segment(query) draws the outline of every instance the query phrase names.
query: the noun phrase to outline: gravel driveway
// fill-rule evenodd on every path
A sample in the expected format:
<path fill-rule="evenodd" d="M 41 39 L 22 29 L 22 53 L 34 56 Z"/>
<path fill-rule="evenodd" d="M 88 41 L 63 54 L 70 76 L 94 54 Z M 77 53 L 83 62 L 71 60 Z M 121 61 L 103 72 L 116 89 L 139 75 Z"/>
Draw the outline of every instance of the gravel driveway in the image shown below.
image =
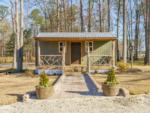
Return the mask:
<path fill-rule="evenodd" d="M 121 97 L 102 97 L 104 96 L 99 97 L 95 97 L 91 96 L 87 97 L 66 98 L 56 99 L 46 100 L 42 100 L 40 101 L 34 100 L 24 103 L 17 103 L 12 105 L 2 106 L 0 108 L 0 113 L 150 113 L 150 95 L 143 95 L 139 96 L 125 98 Z"/>

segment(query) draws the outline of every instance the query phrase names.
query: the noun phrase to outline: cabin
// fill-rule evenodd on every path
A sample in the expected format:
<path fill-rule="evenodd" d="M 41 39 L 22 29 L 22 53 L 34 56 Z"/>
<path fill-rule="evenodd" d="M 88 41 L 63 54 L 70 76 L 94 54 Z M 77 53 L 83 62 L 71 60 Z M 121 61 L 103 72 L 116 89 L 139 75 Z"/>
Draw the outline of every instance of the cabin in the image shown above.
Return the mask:
<path fill-rule="evenodd" d="M 34 37 L 35 41 L 36 51 L 36 64 L 37 68 L 59 69 L 62 70 L 78 70 L 82 71 L 84 70 L 89 72 L 93 70 L 103 69 L 101 68 L 103 67 L 110 67 L 115 66 L 116 56 L 116 51 L 115 47 L 116 43 L 116 36 L 112 33 L 108 32 L 104 33 L 96 32 L 51 32 L 44 33 L 46 32 L 42 32 L 38 34 L 38 35 Z"/>

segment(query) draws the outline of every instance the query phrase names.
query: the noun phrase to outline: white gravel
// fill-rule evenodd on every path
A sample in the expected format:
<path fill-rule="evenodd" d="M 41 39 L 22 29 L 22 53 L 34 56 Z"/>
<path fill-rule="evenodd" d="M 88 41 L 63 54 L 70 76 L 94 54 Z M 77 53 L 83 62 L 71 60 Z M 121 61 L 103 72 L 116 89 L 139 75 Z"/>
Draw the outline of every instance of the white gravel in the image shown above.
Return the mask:
<path fill-rule="evenodd" d="M 55 99 L 43 100 L 30 100 L 29 102 L 25 102 L 25 103 L 20 102 L 10 105 L 0 106 L 0 113 L 150 113 L 150 94 L 148 95 L 144 95 L 128 97 L 124 98 L 125 97 L 106 97 L 100 96 L 94 97 L 90 96 L 84 97 L 66 98 Z"/>

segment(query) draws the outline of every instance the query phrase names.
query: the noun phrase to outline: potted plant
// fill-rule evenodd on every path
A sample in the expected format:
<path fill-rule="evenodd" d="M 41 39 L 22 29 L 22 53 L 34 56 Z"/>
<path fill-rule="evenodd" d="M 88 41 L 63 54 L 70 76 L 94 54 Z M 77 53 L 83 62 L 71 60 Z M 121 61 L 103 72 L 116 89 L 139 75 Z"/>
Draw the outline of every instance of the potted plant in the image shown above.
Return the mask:
<path fill-rule="evenodd" d="M 42 74 L 41 72 L 39 84 L 40 85 L 36 86 L 36 94 L 38 99 L 46 99 L 51 95 L 52 91 L 52 87 L 49 83 L 49 80 L 48 75 L 43 72 Z"/>
<path fill-rule="evenodd" d="M 104 94 L 106 96 L 116 96 L 117 95 L 119 91 L 119 87 L 118 84 L 119 84 L 116 78 L 115 74 L 115 70 L 113 69 L 111 69 L 108 73 L 106 81 L 102 84 L 103 95 Z"/>

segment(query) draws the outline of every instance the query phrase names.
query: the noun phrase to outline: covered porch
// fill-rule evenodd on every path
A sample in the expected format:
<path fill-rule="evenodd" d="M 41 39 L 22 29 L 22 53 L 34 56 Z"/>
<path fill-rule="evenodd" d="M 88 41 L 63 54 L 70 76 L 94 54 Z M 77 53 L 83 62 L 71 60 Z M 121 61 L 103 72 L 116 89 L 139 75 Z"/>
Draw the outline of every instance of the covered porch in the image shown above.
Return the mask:
<path fill-rule="evenodd" d="M 36 38 L 35 36 L 36 46 L 36 64 L 37 68 L 50 69 L 56 69 L 66 71 L 86 71 L 90 72 L 94 70 L 97 70 L 110 67 L 115 66 L 115 43 L 116 39 L 114 35 L 107 33 L 40 33 Z"/>

